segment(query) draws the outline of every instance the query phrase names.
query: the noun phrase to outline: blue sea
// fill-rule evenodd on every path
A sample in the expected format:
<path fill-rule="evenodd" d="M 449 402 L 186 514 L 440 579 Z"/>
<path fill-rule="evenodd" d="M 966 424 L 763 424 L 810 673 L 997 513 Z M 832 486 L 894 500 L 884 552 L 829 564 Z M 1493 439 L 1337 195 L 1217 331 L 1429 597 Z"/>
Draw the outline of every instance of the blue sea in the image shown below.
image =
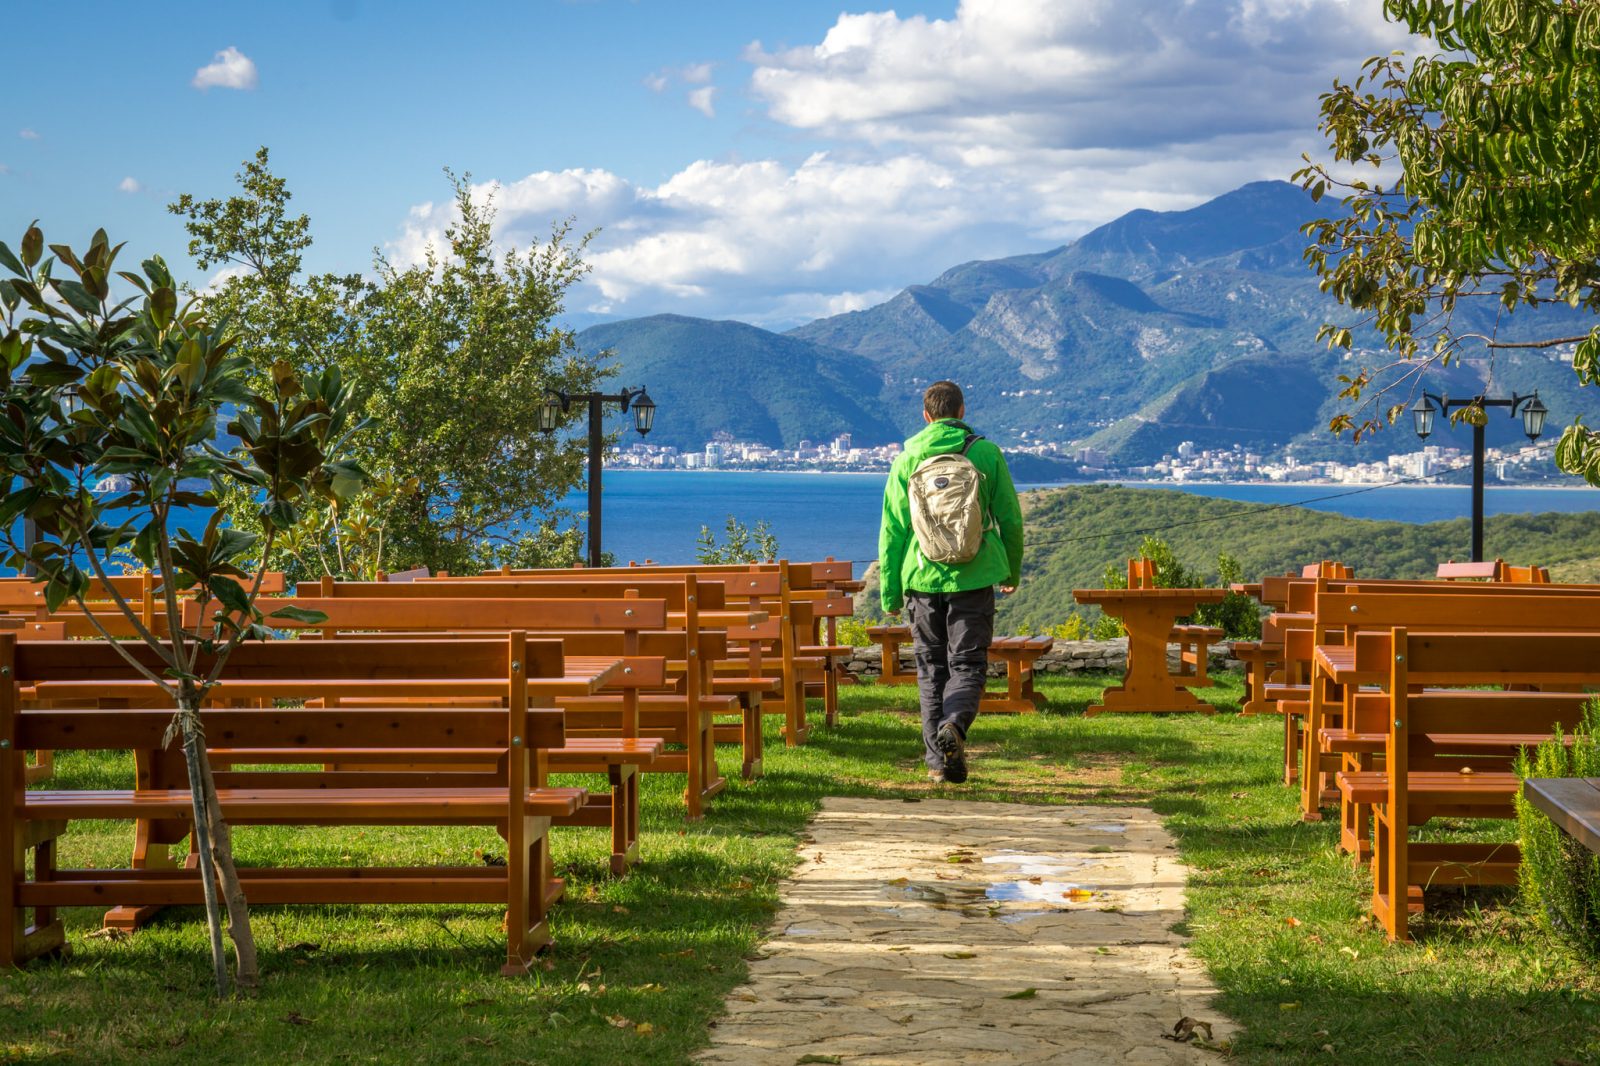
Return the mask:
<path fill-rule="evenodd" d="M 732 515 L 749 525 L 762 518 L 771 524 L 784 556 L 798 560 L 830 556 L 865 563 L 875 558 L 884 474 L 861 474 L 616 471 L 604 473 L 603 546 L 621 561 L 692 562 L 700 526 L 710 524 L 720 537 L 727 516 Z M 1214 484 L 1127 483 L 1132 487 L 1160 488 L 1258 504 L 1297 504 L 1349 516 L 1423 523 L 1468 517 L 1471 491 L 1466 487 Z M 1600 490 L 1556 488 L 1489 488 L 1485 492 L 1486 514 L 1600 511 Z M 587 504 L 581 491 L 568 498 L 565 505 L 580 512 Z"/>

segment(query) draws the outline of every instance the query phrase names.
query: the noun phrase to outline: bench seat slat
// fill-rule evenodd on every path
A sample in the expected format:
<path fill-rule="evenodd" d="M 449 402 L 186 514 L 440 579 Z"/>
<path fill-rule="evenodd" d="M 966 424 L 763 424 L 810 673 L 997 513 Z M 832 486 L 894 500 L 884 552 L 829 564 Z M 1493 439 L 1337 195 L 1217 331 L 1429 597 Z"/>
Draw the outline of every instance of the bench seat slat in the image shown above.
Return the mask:
<path fill-rule="evenodd" d="M 227 821 L 240 823 L 308 825 L 436 825 L 483 824 L 504 816 L 509 808 L 505 788 L 465 788 L 410 789 L 374 788 L 218 789 L 218 797 Z M 192 799 L 188 790 L 31 791 L 17 811 L 20 818 L 39 820 L 66 819 L 131 819 L 184 818 L 192 812 Z M 585 789 L 541 788 L 527 791 L 528 814 L 535 816 L 552 817 L 574 813 L 584 802 Z"/>

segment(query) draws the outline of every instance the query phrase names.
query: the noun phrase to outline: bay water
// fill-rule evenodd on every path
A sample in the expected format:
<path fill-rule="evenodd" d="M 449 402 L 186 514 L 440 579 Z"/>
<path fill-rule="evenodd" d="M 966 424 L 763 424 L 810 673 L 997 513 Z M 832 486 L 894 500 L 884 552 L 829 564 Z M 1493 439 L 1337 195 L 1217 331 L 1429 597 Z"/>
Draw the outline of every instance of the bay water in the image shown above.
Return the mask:
<path fill-rule="evenodd" d="M 622 562 L 692 563 L 701 526 L 710 526 L 721 543 L 724 523 L 730 514 L 749 527 L 759 520 L 768 521 L 786 558 L 809 561 L 829 556 L 865 563 L 875 558 L 884 474 L 615 470 L 604 473 L 602 545 Z M 1301 484 L 1122 483 L 1134 487 L 1180 491 L 1259 505 L 1299 504 L 1352 517 L 1424 523 L 1470 516 L 1470 488 L 1454 486 L 1360 486 Z M 1487 487 L 1484 506 L 1487 514 L 1600 511 L 1600 490 L 1579 488 Z M 587 506 L 584 492 L 569 495 L 564 505 L 578 512 Z"/>

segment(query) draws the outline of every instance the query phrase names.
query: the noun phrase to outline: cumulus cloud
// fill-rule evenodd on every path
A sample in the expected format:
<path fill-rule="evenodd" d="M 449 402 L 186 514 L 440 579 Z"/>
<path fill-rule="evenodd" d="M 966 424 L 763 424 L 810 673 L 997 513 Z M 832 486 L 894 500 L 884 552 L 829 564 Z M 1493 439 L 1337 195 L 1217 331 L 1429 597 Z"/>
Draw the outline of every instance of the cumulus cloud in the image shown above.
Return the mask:
<path fill-rule="evenodd" d="M 687 95 L 688 105 L 710 118 L 715 118 L 715 108 L 714 99 L 717 87 L 711 86 L 704 86 L 690 91 Z"/>
<path fill-rule="evenodd" d="M 197 70 L 191 83 L 194 88 L 202 90 L 221 88 L 240 90 L 255 90 L 259 85 L 258 73 L 254 62 L 235 47 L 230 46 L 214 54 L 213 61 Z"/>
<path fill-rule="evenodd" d="M 134 177 L 129 176 L 122 179 L 118 186 L 119 191 L 130 194 L 135 194 L 141 192 L 143 187 Z"/>
<path fill-rule="evenodd" d="M 793 168 L 774 161 L 739 163 L 698 160 L 656 187 L 638 185 L 605 170 L 542 171 L 512 183 L 487 182 L 474 188 L 475 197 L 493 197 L 497 210 L 496 239 L 521 247 L 547 236 L 551 220 L 573 214 L 582 228 L 602 227 L 586 258 L 594 270 L 569 302 L 576 311 L 632 315 L 663 311 L 733 317 L 773 326 L 789 326 L 819 315 L 868 306 L 892 294 L 904 279 L 922 280 L 961 260 L 1006 254 L 1031 241 L 1015 220 L 1025 213 L 1023 203 L 1005 204 L 1006 190 L 994 187 L 987 198 L 973 196 L 944 165 L 911 154 L 873 162 L 847 162 L 818 153 Z M 457 216 L 452 202 L 413 207 L 401 234 L 387 249 L 397 263 L 419 262 Z"/>
<path fill-rule="evenodd" d="M 1315 116 L 1315 100 L 1336 75 L 1350 76 L 1364 57 L 1405 43 L 1404 31 L 1383 21 L 1379 0 L 1073 0 L 963 0 L 953 18 L 900 17 L 892 11 L 841 15 L 819 44 L 769 52 L 753 44 L 745 56 L 755 67 L 750 87 L 772 118 L 785 125 L 871 143 L 912 143 L 950 154 L 992 153 L 1010 159 L 1022 154 L 1091 150 L 1154 150 L 1221 138 L 1264 135 L 1303 136 Z"/>
<path fill-rule="evenodd" d="M 31 128 L 24 128 L 19 131 L 19 138 L 26 140 L 39 140 L 41 135 Z"/>
<path fill-rule="evenodd" d="M 498 238 L 518 244 L 541 237 L 554 217 L 576 216 L 580 228 L 604 227 L 588 258 L 594 270 L 571 301 L 574 310 L 627 316 L 664 311 L 734 317 L 778 327 L 868 304 L 965 260 L 1045 250 L 1135 208 L 1181 210 L 1251 180 L 1287 178 L 1303 151 L 1318 151 L 1317 97 L 1337 77 L 1351 78 L 1367 56 L 1409 45 L 1403 31 L 1384 22 L 1379 0 L 963 0 L 952 18 L 940 20 L 885 11 L 841 15 L 818 43 L 776 50 L 750 45 L 750 95 L 776 125 L 832 147 L 802 160 L 694 161 L 660 185 L 642 185 L 607 171 L 570 169 L 480 187 L 499 204 Z M 414 208 L 392 250 L 403 261 L 440 235 L 454 208 L 445 203 Z M 709 65 L 658 71 L 659 92 L 681 86 L 706 115 L 715 113 Z"/>

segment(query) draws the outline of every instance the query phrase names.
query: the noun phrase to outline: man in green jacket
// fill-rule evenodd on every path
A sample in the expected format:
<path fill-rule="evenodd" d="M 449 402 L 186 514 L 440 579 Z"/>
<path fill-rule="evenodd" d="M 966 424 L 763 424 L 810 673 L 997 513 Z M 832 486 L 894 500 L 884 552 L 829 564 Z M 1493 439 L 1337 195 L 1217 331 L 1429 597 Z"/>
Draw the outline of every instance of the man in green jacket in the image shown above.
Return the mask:
<path fill-rule="evenodd" d="M 1023 525 L 1017 494 L 1000 448 L 975 434 L 964 422 L 964 396 L 956 383 L 940 380 L 925 391 L 924 402 L 925 428 L 910 439 L 891 469 L 885 490 L 879 552 L 882 608 L 893 617 L 905 610 L 911 627 L 917 667 L 926 763 L 931 781 L 960 783 L 966 780 L 965 738 L 978 710 L 986 679 L 988 649 L 993 633 L 996 586 L 1009 595 L 1019 583 L 1023 544 Z M 978 474 L 984 526 L 976 555 L 964 562 L 935 562 L 926 556 L 941 553 L 922 544 L 913 528 L 911 480 L 920 465 L 933 456 L 963 452 Z"/>

